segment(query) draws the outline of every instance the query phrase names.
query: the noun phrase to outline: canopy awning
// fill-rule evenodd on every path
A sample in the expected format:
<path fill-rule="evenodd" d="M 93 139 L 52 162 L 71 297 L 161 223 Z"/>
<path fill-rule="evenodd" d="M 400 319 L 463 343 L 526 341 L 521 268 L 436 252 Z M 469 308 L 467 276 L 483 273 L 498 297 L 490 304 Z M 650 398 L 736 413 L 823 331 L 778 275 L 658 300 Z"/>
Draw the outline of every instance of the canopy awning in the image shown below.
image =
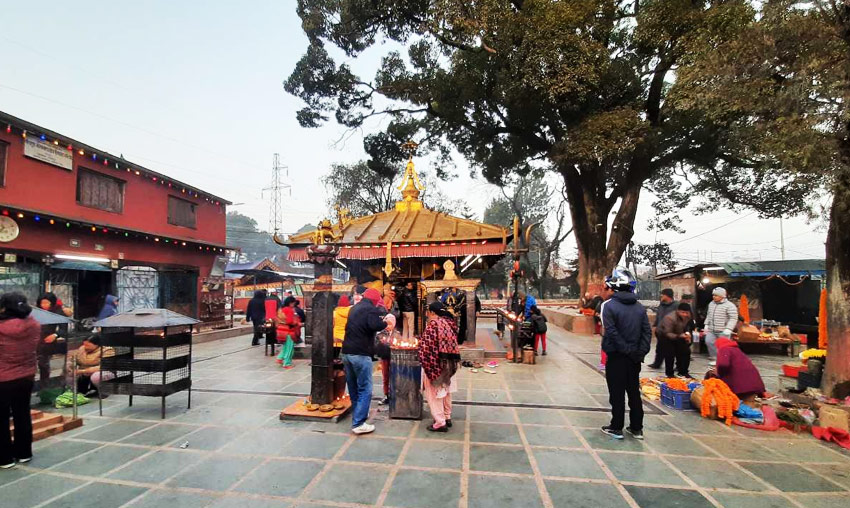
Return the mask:
<path fill-rule="evenodd" d="M 113 271 L 107 266 L 100 263 L 88 261 L 61 261 L 53 264 L 51 268 L 55 269 L 88 271 L 109 272 Z"/>

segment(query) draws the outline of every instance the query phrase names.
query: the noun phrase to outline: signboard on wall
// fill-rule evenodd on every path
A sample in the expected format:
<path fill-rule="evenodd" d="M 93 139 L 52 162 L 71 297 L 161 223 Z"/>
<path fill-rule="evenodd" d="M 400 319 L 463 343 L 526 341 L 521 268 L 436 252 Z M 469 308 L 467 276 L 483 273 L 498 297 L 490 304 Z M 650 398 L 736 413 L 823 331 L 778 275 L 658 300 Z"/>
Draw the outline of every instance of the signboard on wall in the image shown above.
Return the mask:
<path fill-rule="evenodd" d="M 73 170 L 73 154 L 63 146 L 55 145 L 49 142 L 41 140 L 37 138 L 29 137 L 24 140 L 24 155 L 31 158 L 68 170 Z"/>

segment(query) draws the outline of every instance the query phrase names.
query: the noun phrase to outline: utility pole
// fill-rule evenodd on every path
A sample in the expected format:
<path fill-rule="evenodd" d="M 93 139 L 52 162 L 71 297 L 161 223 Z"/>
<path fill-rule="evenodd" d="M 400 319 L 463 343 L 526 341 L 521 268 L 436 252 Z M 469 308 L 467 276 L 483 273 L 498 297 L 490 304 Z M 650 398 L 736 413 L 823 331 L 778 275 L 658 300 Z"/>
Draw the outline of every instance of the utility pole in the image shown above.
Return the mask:
<path fill-rule="evenodd" d="M 784 231 L 784 222 L 782 217 L 779 218 L 780 232 L 780 237 L 781 259 L 784 261 L 786 258 L 785 250 Z"/>
<path fill-rule="evenodd" d="M 271 185 L 262 190 L 263 195 L 268 191 L 271 195 L 269 214 L 269 229 L 273 231 L 274 238 L 277 238 L 282 225 L 282 217 L 281 190 L 285 189 L 289 189 L 289 194 L 291 197 L 291 185 L 282 181 L 282 174 L 285 169 L 285 177 L 288 178 L 288 167 L 280 163 L 280 155 L 275 152 L 273 160 L 272 178 Z"/>

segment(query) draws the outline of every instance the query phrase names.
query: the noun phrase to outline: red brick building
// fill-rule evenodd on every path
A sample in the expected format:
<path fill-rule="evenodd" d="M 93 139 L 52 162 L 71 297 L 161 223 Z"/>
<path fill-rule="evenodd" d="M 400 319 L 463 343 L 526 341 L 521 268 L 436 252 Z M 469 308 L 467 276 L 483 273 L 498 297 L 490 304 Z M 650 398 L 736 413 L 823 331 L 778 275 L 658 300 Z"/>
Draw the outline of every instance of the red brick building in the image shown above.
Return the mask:
<path fill-rule="evenodd" d="M 165 307 L 187 315 L 199 316 L 200 293 L 210 286 L 205 284 L 217 265 L 223 277 L 223 263 L 218 258 L 226 253 L 226 200 L 53 131 L 0 112 L 0 292 L 19 290 L 34 299 L 39 292 L 50 289 L 75 310 L 75 319 L 95 317 L 107 293 L 119 296 L 122 308 Z"/>

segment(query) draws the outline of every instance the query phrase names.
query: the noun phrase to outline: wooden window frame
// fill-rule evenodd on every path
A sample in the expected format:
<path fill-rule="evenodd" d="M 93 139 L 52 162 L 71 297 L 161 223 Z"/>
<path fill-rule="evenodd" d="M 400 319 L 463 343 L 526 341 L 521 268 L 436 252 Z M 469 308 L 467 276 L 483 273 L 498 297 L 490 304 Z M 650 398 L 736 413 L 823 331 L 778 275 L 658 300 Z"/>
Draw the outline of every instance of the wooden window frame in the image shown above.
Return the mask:
<path fill-rule="evenodd" d="M 76 187 L 76 201 L 78 205 L 110 213 L 123 214 L 125 205 L 126 181 L 107 174 L 102 173 L 97 171 L 82 167 L 78 167 Z M 117 211 L 92 204 L 84 203 L 82 199 L 81 185 L 83 174 L 93 175 L 98 178 L 106 179 L 118 183 L 120 190 L 120 210 Z"/>
<path fill-rule="evenodd" d="M 199 205 L 192 201 L 174 195 L 168 194 L 167 213 L 167 221 L 170 225 L 192 229 L 197 229 L 197 209 Z M 172 205 L 171 207 L 172 200 L 180 203 L 184 203 L 190 206 L 192 211 L 192 223 L 191 225 L 179 222 L 177 218 L 172 218 Z"/>

